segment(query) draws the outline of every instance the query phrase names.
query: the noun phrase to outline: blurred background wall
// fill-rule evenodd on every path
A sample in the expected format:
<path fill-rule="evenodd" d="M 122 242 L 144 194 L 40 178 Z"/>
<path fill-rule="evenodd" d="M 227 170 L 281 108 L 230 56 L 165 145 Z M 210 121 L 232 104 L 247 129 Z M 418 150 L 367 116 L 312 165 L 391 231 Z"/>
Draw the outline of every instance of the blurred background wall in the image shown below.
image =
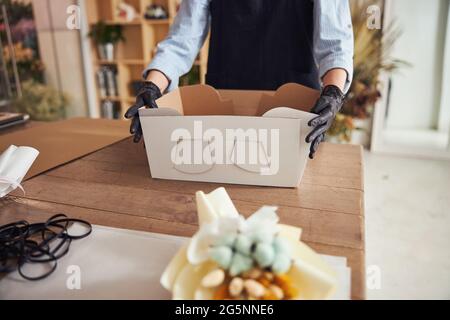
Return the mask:
<path fill-rule="evenodd" d="M 123 119 L 124 111 L 132 104 L 141 79 L 141 72 L 152 58 L 158 42 L 165 38 L 176 14 L 181 0 L 1 0 L 9 16 L 13 45 L 8 45 L 7 28 L 2 18 L 0 32 L 9 81 L 13 90 L 10 109 L 29 113 L 33 119 L 50 121 L 66 117 L 85 116 Z M 374 152 L 443 159 L 450 159 L 450 39 L 449 0 L 350 0 L 355 38 L 355 68 L 354 79 L 344 107 L 328 133 L 328 140 L 332 142 L 361 144 Z M 191 71 L 180 80 L 181 86 L 204 82 L 207 62 L 207 42 L 197 58 Z M 67 23 L 72 14 L 67 9 L 74 4 L 78 6 L 79 28 L 68 28 Z M 11 57 L 14 51 L 19 58 L 17 62 L 20 88 L 16 87 Z M 379 26 L 373 29 L 370 25 L 374 17 L 379 19 Z M 22 88 L 24 96 L 20 98 L 15 91 Z"/>
<path fill-rule="evenodd" d="M 446 146 L 448 142 L 448 135 L 450 127 L 450 108 L 448 99 L 450 84 L 448 77 L 450 66 L 450 59 L 446 51 L 450 50 L 450 44 L 447 40 L 450 32 L 449 23 L 449 1 L 445 0 L 421 1 L 396 0 L 390 2 L 390 9 L 391 19 L 400 27 L 401 35 L 393 45 L 392 56 L 406 61 L 411 65 L 391 75 L 391 90 L 389 96 L 389 107 L 387 111 L 386 131 L 385 133 L 387 142 L 409 145 L 413 144 L 411 137 L 415 136 L 417 144 L 424 146 Z"/>
<path fill-rule="evenodd" d="M 67 7 L 78 2 L 75 0 L 27 0 L 32 1 L 35 20 L 38 33 L 40 55 L 45 66 L 45 76 L 47 83 L 61 91 L 65 92 L 70 96 L 71 100 L 67 110 L 67 117 L 82 116 L 88 115 L 85 87 L 85 79 L 84 79 L 79 30 L 71 30 L 67 28 L 66 23 L 68 16 L 66 13 Z"/>

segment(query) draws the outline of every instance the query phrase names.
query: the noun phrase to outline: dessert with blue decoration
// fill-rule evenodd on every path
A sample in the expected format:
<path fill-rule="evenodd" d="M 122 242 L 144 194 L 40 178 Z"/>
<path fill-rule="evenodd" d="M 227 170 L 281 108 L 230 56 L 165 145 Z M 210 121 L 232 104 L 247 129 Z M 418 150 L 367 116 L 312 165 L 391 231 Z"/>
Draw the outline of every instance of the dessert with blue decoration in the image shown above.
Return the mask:
<path fill-rule="evenodd" d="M 301 229 L 279 223 L 276 207 L 264 206 L 247 218 L 239 214 L 224 188 L 220 188 L 208 194 L 199 191 L 196 195 L 199 225 L 199 230 L 175 256 L 169 264 L 161 277 L 161 284 L 172 293 L 173 299 L 224 300 L 281 300 L 304 299 L 325 299 L 330 297 L 336 289 L 337 281 L 334 271 L 311 249 L 300 241 Z"/>

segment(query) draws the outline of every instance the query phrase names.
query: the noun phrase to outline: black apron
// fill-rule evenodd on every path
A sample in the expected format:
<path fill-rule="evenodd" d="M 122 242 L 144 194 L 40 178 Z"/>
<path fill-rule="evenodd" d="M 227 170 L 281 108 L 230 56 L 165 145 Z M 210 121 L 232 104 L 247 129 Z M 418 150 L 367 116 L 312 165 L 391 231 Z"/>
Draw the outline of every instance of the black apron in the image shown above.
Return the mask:
<path fill-rule="evenodd" d="M 211 35 L 206 83 L 218 89 L 274 90 L 286 83 L 295 82 L 316 89 L 320 88 L 318 73 L 313 54 L 313 37 L 314 23 L 313 10 L 314 4 L 312 0 L 212 0 L 210 5 L 211 21 Z"/>

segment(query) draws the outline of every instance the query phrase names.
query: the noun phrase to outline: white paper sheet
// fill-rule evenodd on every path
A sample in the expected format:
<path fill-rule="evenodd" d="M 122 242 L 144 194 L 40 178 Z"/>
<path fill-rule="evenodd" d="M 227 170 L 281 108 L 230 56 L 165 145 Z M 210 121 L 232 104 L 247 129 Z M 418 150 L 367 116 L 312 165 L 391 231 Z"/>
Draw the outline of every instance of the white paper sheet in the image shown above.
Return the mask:
<path fill-rule="evenodd" d="M 25 176 L 37 157 L 39 153 L 36 149 L 29 147 L 19 147 L 12 145 L 0 155 L 0 199 L 15 189 L 16 189 L 18 184 L 20 184 Z"/>
<path fill-rule="evenodd" d="M 49 277 L 43 280 L 35 282 L 26 281 L 19 276 L 17 272 L 8 275 L 0 281 L 0 299 L 154 299 L 158 300 L 170 299 L 170 294 L 160 286 L 160 277 L 167 264 L 179 249 L 189 239 L 180 237 L 97 226 L 93 226 L 93 233 L 87 238 L 73 242 L 68 255 L 61 259 L 55 272 Z M 350 271 L 346 266 L 346 258 L 323 256 L 334 267 L 339 275 L 341 285 L 334 299 L 350 299 Z M 75 274 L 71 266 L 79 267 L 81 289 L 68 289 L 67 282 L 71 283 Z"/>
<path fill-rule="evenodd" d="M 351 296 L 351 269 L 347 265 L 347 257 L 340 257 L 324 255 L 321 255 L 322 259 L 326 262 L 331 266 L 332 266 L 335 271 L 337 275 L 339 284 L 337 290 L 331 300 L 350 300 Z"/>

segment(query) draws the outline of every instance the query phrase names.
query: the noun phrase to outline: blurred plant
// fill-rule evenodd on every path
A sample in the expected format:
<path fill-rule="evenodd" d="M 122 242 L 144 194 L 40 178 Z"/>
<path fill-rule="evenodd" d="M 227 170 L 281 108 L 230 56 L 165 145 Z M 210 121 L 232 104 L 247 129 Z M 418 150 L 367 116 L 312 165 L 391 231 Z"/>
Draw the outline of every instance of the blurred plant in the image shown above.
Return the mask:
<path fill-rule="evenodd" d="M 33 9 L 31 1 L 9 0 L 0 0 L 0 5 L 5 5 L 7 9 L 9 21 L 11 25 L 14 25 L 23 19 L 28 19 L 33 20 Z"/>
<path fill-rule="evenodd" d="M 23 94 L 22 98 L 18 99 L 13 102 L 13 107 L 19 112 L 30 114 L 31 119 L 41 121 L 53 121 L 64 118 L 66 113 L 66 109 L 70 101 L 69 97 L 65 94 L 60 93 L 59 91 L 49 86 L 31 80 L 23 82 L 22 87 Z"/>
<path fill-rule="evenodd" d="M 14 43 L 19 42 L 23 42 L 25 47 L 31 48 L 36 51 L 38 51 L 38 45 L 37 32 L 34 20 L 28 19 L 20 19 L 15 25 L 11 25 L 11 29 L 12 37 Z"/>
<path fill-rule="evenodd" d="M 114 44 L 118 43 L 120 41 L 126 41 L 123 35 L 123 31 L 122 26 L 118 25 L 107 25 L 104 21 L 100 21 L 93 25 L 92 29 L 88 36 L 94 40 L 97 44 L 102 45 L 111 43 Z"/>
<path fill-rule="evenodd" d="M 335 120 L 329 130 L 329 134 L 332 136 L 337 137 L 338 140 L 344 142 L 350 142 L 352 137 L 352 133 L 355 128 L 355 126 L 353 122 L 353 117 L 348 115 L 345 115 L 339 112 L 336 116 Z"/>
<path fill-rule="evenodd" d="M 9 24 L 11 31 L 12 41 L 14 45 L 14 50 L 16 57 L 19 77 L 22 81 L 31 80 L 43 82 L 44 74 L 43 75 L 44 67 L 42 61 L 40 60 L 37 39 L 37 33 L 34 21 L 32 4 L 31 1 L 7 0 L 0 0 L 0 4 L 6 6 Z M 8 47 L 4 45 L 3 52 L 6 64 L 12 63 L 11 58 L 11 53 Z M 4 21 L 0 20 L 0 32 L 3 39 L 5 36 L 6 28 Z M 7 67 L 11 78 L 13 77 L 12 72 L 12 67 Z"/>
<path fill-rule="evenodd" d="M 351 115 L 357 118 L 364 118 L 368 117 L 375 102 L 381 97 L 380 88 L 379 76 L 381 72 L 392 72 L 401 67 L 408 64 L 403 61 L 391 58 L 390 53 L 395 42 L 401 34 L 400 30 L 391 24 L 381 29 L 369 29 L 367 25 L 367 16 L 366 11 L 368 6 L 374 4 L 374 0 L 354 0 L 351 4 L 352 17 L 355 41 L 354 46 L 354 79 L 348 94 L 347 100 L 343 110 L 344 114 Z"/>
<path fill-rule="evenodd" d="M 395 25 L 391 24 L 381 29 L 368 29 L 367 22 L 368 17 L 366 11 L 369 6 L 376 4 L 383 8 L 382 1 L 366 0 L 351 0 L 351 6 L 352 18 L 354 34 L 354 70 L 353 81 L 348 93 L 347 98 L 341 113 L 346 116 L 361 119 L 365 119 L 371 116 L 373 108 L 375 104 L 381 96 L 379 75 L 383 72 L 390 73 L 409 64 L 403 61 L 390 57 L 392 46 L 402 33 Z M 345 131 L 345 135 L 340 136 L 347 142 L 349 132 L 351 138 L 351 132 L 354 128 L 350 125 L 350 121 L 339 121 L 337 118 L 336 125 L 330 130 L 330 134 L 343 132 L 342 126 L 348 125 Z M 342 128 L 337 131 L 336 128 Z"/>
<path fill-rule="evenodd" d="M 19 74 L 21 80 L 25 81 L 31 79 L 38 82 L 43 82 L 43 76 L 44 66 L 41 60 L 36 56 L 36 52 L 31 48 L 25 47 L 22 42 L 14 43 L 14 51 L 16 59 L 16 62 Z M 6 63 L 11 63 L 11 53 L 8 47 L 3 47 L 3 55 Z"/>
<path fill-rule="evenodd" d="M 186 86 L 198 84 L 200 83 L 200 69 L 198 66 L 194 66 L 189 72 L 180 78 L 179 82 L 179 86 Z"/>

